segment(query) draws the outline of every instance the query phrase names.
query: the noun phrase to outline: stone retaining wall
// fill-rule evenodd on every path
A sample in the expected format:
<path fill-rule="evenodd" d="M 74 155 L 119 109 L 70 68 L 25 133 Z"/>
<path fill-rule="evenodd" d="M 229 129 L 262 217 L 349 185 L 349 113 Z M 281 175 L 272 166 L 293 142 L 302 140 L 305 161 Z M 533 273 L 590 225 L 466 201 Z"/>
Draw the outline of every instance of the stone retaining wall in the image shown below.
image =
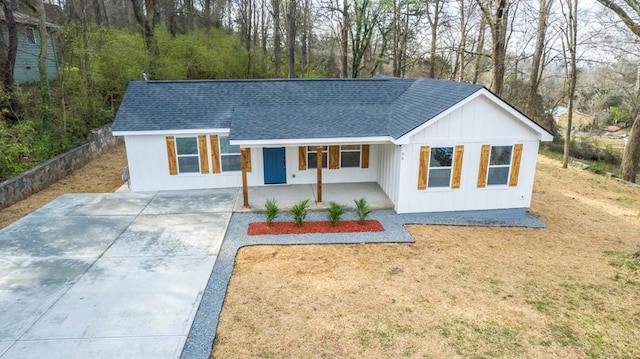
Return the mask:
<path fill-rule="evenodd" d="M 111 148 L 118 144 L 123 143 L 123 138 L 115 138 L 112 134 L 110 125 L 105 126 L 92 130 L 88 142 L 53 158 L 19 175 L 0 183 L 0 209 L 5 208 L 49 186 L 53 183 L 65 177 L 69 174 L 85 165 L 90 161 L 98 157 L 106 152 Z"/>

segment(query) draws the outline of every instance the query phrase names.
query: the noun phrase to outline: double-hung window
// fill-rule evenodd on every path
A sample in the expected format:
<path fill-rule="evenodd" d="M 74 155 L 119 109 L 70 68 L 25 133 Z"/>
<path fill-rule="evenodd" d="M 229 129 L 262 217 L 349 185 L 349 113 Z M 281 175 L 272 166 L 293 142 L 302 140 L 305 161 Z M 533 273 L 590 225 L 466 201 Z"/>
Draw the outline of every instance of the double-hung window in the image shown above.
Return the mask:
<path fill-rule="evenodd" d="M 487 185 L 507 185 L 509 182 L 509 176 L 511 164 L 512 152 L 513 146 L 491 146 L 490 158 L 489 162 L 487 180 Z"/>
<path fill-rule="evenodd" d="M 309 169 L 317 168 L 317 159 L 318 155 L 316 146 L 307 146 L 307 163 Z M 322 168 L 327 168 L 328 160 L 328 146 L 322 146 Z"/>
<path fill-rule="evenodd" d="M 450 187 L 451 179 L 453 156 L 453 147 L 433 147 L 430 152 L 428 181 L 427 188 L 446 187 Z"/>
<path fill-rule="evenodd" d="M 340 148 L 340 168 L 349 167 L 360 167 L 361 153 L 361 145 L 342 145 Z"/>
<path fill-rule="evenodd" d="M 224 136 L 220 136 L 219 140 L 220 144 L 220 152 L 222 172 L 231 171 L 241 171 L 241 162 L 240 147 L 236 145 L 230 145 L 228 137 Z"/>
<path fill-rule="evenodd" d="M 200 173 L 198 144 L 197 137 L 177 137 L 175 140 L 178 169 L 178 173 Z"/>

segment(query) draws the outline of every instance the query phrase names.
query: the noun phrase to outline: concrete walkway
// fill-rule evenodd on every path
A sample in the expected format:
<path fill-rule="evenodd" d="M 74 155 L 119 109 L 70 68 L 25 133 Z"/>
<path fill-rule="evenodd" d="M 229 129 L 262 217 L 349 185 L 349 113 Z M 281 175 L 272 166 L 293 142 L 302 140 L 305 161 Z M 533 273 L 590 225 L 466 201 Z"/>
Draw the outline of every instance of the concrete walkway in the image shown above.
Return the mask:
<path fill-rule="evenodd" d="M 0 231 L 0 358 L 174 358 L 180 355 L 203 292 L 212 270 L 237 197 L 237 189 L 137 194 L 130 193 L 65 195 Z"/>

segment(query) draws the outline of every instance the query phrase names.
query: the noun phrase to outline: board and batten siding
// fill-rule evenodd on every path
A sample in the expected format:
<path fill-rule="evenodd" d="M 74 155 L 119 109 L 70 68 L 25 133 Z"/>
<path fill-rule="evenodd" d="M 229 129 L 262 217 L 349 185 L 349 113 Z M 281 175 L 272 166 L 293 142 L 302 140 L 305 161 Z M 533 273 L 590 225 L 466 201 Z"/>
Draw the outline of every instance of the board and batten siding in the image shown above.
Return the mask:
<path fill-rule="evenodd" d="M 378 176 L 377 181 L 381 188 L 394 204 L 397 204 L 399 192 L 400 169 L 401 151 L 401 146 L 397 146 L 392 144 L 387 144 L 385 145 L 378 145 Z"/>
<path fill-rule="evenodd" d="M 208 140 L 199 140 L 199 146 L 205 144 L 208 149 L 200 151 L 201 157 L 205 154 L 208 165 L 205 173 L 193 173 L 172 175 L 169 167 L 170 163 L 167 151 L 167 137 L 173 136 L 157 135 L 125 136 L 131 189 L 135 192 L 165 190 L 176 190 L 238 187 L 242 186 L 241 177 L 241 171 L 214 173 L 214 167 L 212 160 L 211 134 L 194 133 L 193 135 L 181 135 L 175 137 L 196 137 L 206 135 Z M 262 173 L 257 173 L 256 168 L 258 162 L 257 149 L 251 149 L 251 155 L 252 171 L 248 173 L 248 186 L 262 185 Z"/>
<path fill-rule="evenodd" d="M 539 142 L 537 133 L 527 126 L 512 118 L 510 114 L 483 96 L 479 96 L 442 118 L 432 123 L 411 137 L 410 144 L 402 146 L 402 159 L 398 173 L 400 182 L 398 200 L 394 201 L 397 213 L 453 211 L 516 208 L 526 208 L 530 207 Z M 426 146 L 430 148 L 439 147 L 453 147 L 456 154 L 462 153 L 460 168 L 459 188 L 448 187 L 419 189 L 421 149 Z M 521 144 L 519 171 L 516 182 L 510 177 L 511 184 L 478 187 L 483 145 L 504 146 L 512 146 Z M 454 154 L 454 166 L 457 161 Z"/>

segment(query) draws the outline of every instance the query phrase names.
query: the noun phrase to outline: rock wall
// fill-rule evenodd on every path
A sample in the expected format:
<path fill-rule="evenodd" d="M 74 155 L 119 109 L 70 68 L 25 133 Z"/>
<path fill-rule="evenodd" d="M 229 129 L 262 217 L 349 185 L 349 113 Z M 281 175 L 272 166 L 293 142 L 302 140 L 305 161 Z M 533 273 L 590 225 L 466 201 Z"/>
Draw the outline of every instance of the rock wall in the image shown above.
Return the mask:
<path fill-rule="evenodd" d="M 115 138 L 112 134 L 111 129 L 111 125 L 108 125 L 92 130 L 89 136 L 89 142 L 79 146 L 65 153 L 59 155 L 19 175 L 0 183 L 0 209 L 5 208 L 49 186 L 53 183 L 65 177 L 69 174 L 85 165 L 90 161 L 98 157 L 106 152 L 114 146 L 123 142 L 123 138 Z"/>

